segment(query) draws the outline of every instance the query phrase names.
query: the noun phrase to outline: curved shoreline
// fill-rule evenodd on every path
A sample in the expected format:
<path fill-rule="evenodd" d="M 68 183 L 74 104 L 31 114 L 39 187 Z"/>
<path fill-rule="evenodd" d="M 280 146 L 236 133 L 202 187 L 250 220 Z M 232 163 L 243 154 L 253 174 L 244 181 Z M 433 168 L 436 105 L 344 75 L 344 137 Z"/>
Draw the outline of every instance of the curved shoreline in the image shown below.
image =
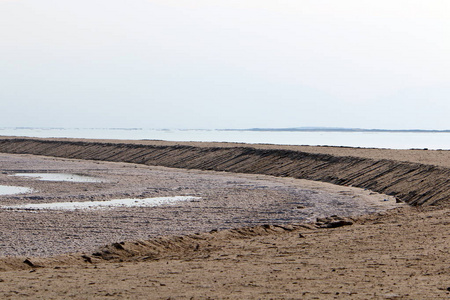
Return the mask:
<path fill-rule="evenodd" d="M 368 150 L 334 147 L 309 147 L 295 146 L 289 147 L 262 145 L 240 145 L 217 143 L 182 143 L 155 141 L 133 141 L 62 139 L 46 139 L 3 137 L 0 141 L 0 152 L 19 154 L 30 154 L 79 159 L 134 163 L 147 165 L 189 169 L 207 170 L 270 175 L 280 177 L 290 177 L 364 188 L 394 196 L 411 205 L 447 205 L 450 197 L 450 169 L 444 165 L 448 162 L 445 158 L 450 151 L 435 152 L 440 154 L 441 160 L 436 160 L 436 164 L 411 162 L 411 151 L 415 151 L 417 157 L 422 155 L 419 150 L 384 150 L 390 159 L 395 156 L 396 160 L 368 158 Z M 409 161 L 397 160 L 404 153 L 408 153 Z M 330 148 L 334 154 L 320 153 L 330 151 Z M 365 151 L 366 157 L 361 153 Z M 304 152 L 310 149 L 314 151 Z"/>

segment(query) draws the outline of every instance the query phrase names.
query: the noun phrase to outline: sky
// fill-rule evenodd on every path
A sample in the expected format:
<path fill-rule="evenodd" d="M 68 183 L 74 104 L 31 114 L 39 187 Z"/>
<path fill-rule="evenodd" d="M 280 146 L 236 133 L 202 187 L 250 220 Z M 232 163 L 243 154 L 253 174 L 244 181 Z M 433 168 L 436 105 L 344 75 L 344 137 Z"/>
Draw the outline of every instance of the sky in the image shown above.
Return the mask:
<path fill-rule="evenodd" d="M 450 129 L 450 1 L 424 0 L 257 0 L 253 1 L 217 0 L 131 0 L 0 0 L 0 127 L 167 128 L 236 128 L 335 127 L 401 129 Z"/>

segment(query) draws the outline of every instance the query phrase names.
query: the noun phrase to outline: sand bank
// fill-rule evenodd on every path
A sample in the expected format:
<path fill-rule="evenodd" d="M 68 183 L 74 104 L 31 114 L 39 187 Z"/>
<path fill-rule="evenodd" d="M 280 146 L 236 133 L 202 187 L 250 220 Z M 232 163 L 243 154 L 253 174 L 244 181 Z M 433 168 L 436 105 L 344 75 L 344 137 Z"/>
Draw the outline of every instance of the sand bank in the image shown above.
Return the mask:
<path fill-rule="evenodd" d="M 0 152 L 10 153 L 42 155 L 70 158 L 122 162 L 178 168 L 208 170 L 271 175 L 279 177 L 288 177 L 320 181 L 369 189 L 376 192 L 392 195 L 412 205 L 438 205 L 445 204 L 450 196 L 450 170 L 447 166 L 450 151 L 431 151 L 428 159 L 423 158 L 430 151 L 422 150 L 399 150 L 359 149 L 328 147 L 294 148 L 287 146 L 276 149 L 272 146 L 264 145 L 248 145 L 231 148 L 229 144 L 201 143 L 188 144 L 147 141 L 126 142 L 122 141 L 97 141 L 62 139 L 1 138 L 0 143 Z"/>

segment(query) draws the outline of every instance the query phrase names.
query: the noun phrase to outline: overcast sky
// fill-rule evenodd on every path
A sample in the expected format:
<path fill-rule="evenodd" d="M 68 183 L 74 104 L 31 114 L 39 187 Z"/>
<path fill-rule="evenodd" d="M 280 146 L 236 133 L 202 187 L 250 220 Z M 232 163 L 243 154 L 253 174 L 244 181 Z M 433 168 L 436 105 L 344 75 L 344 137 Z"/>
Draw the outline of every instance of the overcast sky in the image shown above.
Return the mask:
<path fill-rule="evenodd" d="M 450 1 L 425 0 L 307 0 L 238 1 L 230 0 L 163 0 L 159 1 L 141 0 L 0 0 L 0 127 L 28 126 L 49 127 L 133 127 L 156 128 L 230 128 L 319 126 L 400 129 L 450 129 Z"/>

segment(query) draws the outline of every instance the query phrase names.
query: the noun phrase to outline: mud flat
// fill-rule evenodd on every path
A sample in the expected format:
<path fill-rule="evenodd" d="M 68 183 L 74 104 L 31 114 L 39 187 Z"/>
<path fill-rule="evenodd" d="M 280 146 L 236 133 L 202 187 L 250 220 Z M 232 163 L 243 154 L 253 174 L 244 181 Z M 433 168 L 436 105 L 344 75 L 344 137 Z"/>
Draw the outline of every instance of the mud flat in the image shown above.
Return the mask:
<path fill-rule="evenodd" d="M 375 193 L 367 190 L 290 178 L 278 178 L 266 175 L 238 174 L 211 171 L 189 170 L 121 163 L 54 158 L 41 156 L 10 154 L 0 154 L 0 184 L 26 187 L 32 190 L 27 193 L 0 196 L 0 231 L 1 239 L 0 256 L 48 256 L 73 252 L 93 252 L 100 246 L 126 240 L 148 239 L 165 235 L 180 235 L 264 224 L 287 224 L 312 221 L 319 217 L 334 215 L 347 216 L 356 216 L 382 211 L 399 206 L 394 197 Z M 150 199 L 169 199 L 179 197 L 187 199 L 159 206 L 147 207 L 140 205 L 136 207 L 107 207 L 124 199 L 133 199 L 137 203 Z M 66 180 L 78 178 L 79 182 Z M 104 204 L 104 208 L 92 208 Z M 40 176 L 29 176 L 36 173 Z"/>
<path fill-rule="evenodd" d="M 32 193 L 0 197 L 5 206 L 33 203 L 106 200 L 127 197 L 193 196 L 201 199 L 159 207 L 77 211 L 2 211 L 1 246 L 5 255 L 20 256 L 0 259 L 0 297 L 9 299 L 32 298 L 114 299 L 119 298 L 148 299 L 186 298 L 279 299 L 448 299 L 450 295 L 450 262 L 449 234 L 450 214 L 448 192 L 448 151 L 362 149 L 323 147 L 278 147 L 273 145 L 185 144 L 151 141 L 145 142 L 19 139 L 0 139 L 0 151 L 17 154 L 1 154 L 0 184 L 33 188 Z M 9 176 L 20 172 L 27 173 L 66 172 L 106 179 L 105 181 L 84 183 L 40 181 L 30 178 Z M 383 191 L 391 195 L 386 197 L 373 191 Z M 403 200 L 414 206 L 397 203 Z M 60 156 L 55 158 L 34 155 Z"/>

